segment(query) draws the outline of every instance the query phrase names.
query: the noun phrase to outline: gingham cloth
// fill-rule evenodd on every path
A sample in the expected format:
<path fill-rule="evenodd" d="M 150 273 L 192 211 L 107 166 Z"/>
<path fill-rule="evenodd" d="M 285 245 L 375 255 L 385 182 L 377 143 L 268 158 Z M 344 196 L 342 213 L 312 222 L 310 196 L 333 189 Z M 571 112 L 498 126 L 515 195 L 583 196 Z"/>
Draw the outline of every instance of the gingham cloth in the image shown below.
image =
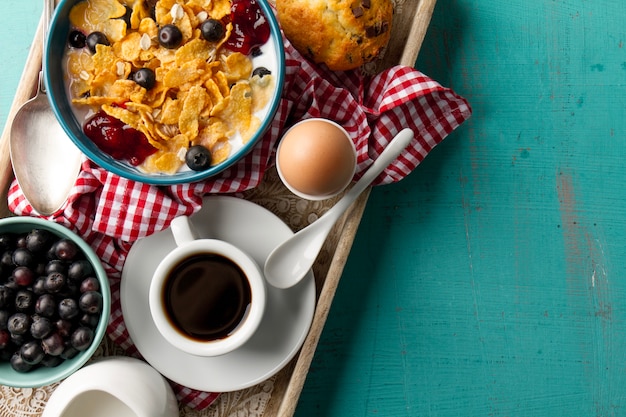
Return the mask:
<path fill-rule="evenodd" d="M 399 181 L 410 173 L 436 145 L 470 116 L 472 110 L 466 100 L 413 68 L 397 66 L 375 76 L 367 76 L 358 71 L 331 72 L 306 61 L 284 38 L 286 61 L 285 87 L 276 115 L 264 137 L 245 158 L 218 176 L 198 183 L 156 187 L 122 178 L 105 170 L 86 160 L 65 206 L 47 219 L 60 223 L 77 232 L 91 245 L 102 260 L 109 277 L 112 295 L 112 312 L 107 330 L 110 338 L 130 355 L 141 357 L 128 334 L 121 311 L 120 296 L 120 278 L 126 255 L 134 241 L 167 228 L 173 217 L 193 214 L 201 208 L 202 198 L 205 194 L 240 192 L 257 186 L 261 181 L 266 168 L 274 163 L 274 151 L 276 143 L 286 129 L 294 123 L 305 118 L 320 117 L 331 119 L 342 125 L 353 138 L 358 154 L 358 162 L 355 179 L 359 178 L 396 134 L 407 126 L 415 132 L 415 138 L 410 145 L 372 184 L 380 185 Z M 179 401 L 185 405 L 198 410 L 207 408 L 220 393 L 199 392 L 172 382 Z M 10 210 L 17 215 L 38 216 L 25 198 L 15 180 L 9 189 L 8 202 Z"/>

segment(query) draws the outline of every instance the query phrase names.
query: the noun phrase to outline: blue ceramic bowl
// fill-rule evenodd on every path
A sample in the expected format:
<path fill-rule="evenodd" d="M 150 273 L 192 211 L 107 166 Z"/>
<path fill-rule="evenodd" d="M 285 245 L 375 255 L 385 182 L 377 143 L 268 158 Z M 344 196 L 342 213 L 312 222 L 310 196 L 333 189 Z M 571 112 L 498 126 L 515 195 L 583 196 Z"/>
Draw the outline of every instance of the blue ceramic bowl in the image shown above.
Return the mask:
<path fill-rule="evenodd" d="M 60 238 L 67 238 L 76 243 L 87 259 L 91 262 L 100 285 L 103 298 L 103 307 L 101 317 L 96 329 L 94 339 L 90 347 L 72 358 L 64 361 L 56 367 L 39 367 L 26 373 L 21 373 L 14 370 L 8 362 L 0 361 L 0 385 L 24 388 L 30 388 L 43 386 L 51 384 L 67 377 L 83 366 L 93 355 L 105 334 L 110 312 L 110 305 L 111 299 L 108 278 L 98 257 L 87 243 L 74 233 L 65 227 L 54 222 L 36 218 L 26 217 L 9 217 L 0 220 L 0 234 L 8 232 L 15 233 L 24 233 L 36 229 L 46 229 Z"/>
<path fill-rule="evenodd" d="M 267 116 L 261 121 L 261 125 L 256 134 L 244 145 L 223 162 L 203 171 L 186 170 L 171 175 L 144 173 L 126 162 L 117 160 L 102 151 L 83 133 L 82 126 L 83 121 L 78 121 L 71 109 L 65 82 L 66 75 L 62 64 L 70 30 L 69 14 L 72 7 L 82 0 L 61 0 L 55 10 L 51 23 L 43 57 L 44 80 L 49 100 L 58 120 L 69 137 L 87 157 L 100 166 L 122 177 L 150 184 L 165 185 L 196 182 L 218 174 L 234 164 L 249 152 L 261 138 L 271 123 L 278 106 L 284 82 L 285 60 L 283 43 L 278 23 L 267 0 L 256 0 L 269 23 L 271 35 L 267 45 L 275 51 L 275 71 L 276 88 L 269 102 Z"/>

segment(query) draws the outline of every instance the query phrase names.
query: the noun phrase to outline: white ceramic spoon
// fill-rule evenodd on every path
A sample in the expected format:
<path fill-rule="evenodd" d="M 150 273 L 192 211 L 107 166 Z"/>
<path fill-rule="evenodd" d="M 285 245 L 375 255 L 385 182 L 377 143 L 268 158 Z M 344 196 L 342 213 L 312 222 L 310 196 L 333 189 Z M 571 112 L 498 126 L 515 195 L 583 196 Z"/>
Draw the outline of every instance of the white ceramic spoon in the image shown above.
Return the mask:
<path fill-rule="evenodd" d="M 317 257 L 322 246 L 334 224 L 356 199 L 371 183 L 409 144 L 414 137 L 414 132 L 410 129 L 406 128 L 396 135 L 381 154 L 364 174 L 344 196 L 329 210 L 315 222 L 301 230 L 279 245 L 271 252 L 264 265 L 264 273 L 267 280 L 272 286 L 283 289 L 293 287 L 307 274 Z"/>

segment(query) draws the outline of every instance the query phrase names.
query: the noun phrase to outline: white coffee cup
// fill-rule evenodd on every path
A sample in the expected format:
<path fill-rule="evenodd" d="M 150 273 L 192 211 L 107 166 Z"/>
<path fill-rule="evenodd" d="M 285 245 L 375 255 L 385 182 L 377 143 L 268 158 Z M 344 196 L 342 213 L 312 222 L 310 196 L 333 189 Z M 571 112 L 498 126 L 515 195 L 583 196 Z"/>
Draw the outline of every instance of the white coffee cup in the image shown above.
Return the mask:
<path fill-rule="evenodd" d="M 239 248 L 227 242 L 215 239 L 198 239 L 187 216 L 179 216 L 172 221 L 171 230 L 177 245 L 158 265 L 153 275 L 149 292 L 149 307 L 154 322 L 158 330 L 167 341 L 182 351 L 199 356 L 216 356 L 231 352 L 243 345 L 256 331 L 263 317 L 266 303 L 266 285 L 261 269 L 253 259 Z"/>

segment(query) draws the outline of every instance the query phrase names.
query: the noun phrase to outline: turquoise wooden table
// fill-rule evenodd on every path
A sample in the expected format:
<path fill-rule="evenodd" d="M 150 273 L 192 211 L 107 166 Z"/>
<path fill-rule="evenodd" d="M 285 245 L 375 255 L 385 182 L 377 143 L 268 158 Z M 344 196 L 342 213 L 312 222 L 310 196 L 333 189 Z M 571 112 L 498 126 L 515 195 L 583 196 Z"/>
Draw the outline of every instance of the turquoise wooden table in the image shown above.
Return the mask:
<path fill-rule="evenodd" d="M 473 106 L 473 117 L 440 145 L 408 179 L 373 191 L 341 282 L 300 401 L 296 416 L 626 416 L 626 202 L 623 183 L 626 176 L 626 18 L 623 0 L 584 1 L 580 0 L 438 0 L 432 21 L 416 67 L 466 97 Z"/>
<path fill-rule="evenodd" d="M 373 190 L 295 416 L 626 416 L 626 206 L 622 184 L 626 176 L 626 122 L 623 114 L 626 100 L 626 20 L 623 0 L 584 1 L 580 0 L 439 0 L 416 67 L 467 98 L 473 106 L 474 116 L 440 145 L 405 181 Z M 3 15 L 0 34 L 3 67 L 0 76 L 0 122 L 2 127 L 41 11 L 40 0 L 13 2 Z"/>

